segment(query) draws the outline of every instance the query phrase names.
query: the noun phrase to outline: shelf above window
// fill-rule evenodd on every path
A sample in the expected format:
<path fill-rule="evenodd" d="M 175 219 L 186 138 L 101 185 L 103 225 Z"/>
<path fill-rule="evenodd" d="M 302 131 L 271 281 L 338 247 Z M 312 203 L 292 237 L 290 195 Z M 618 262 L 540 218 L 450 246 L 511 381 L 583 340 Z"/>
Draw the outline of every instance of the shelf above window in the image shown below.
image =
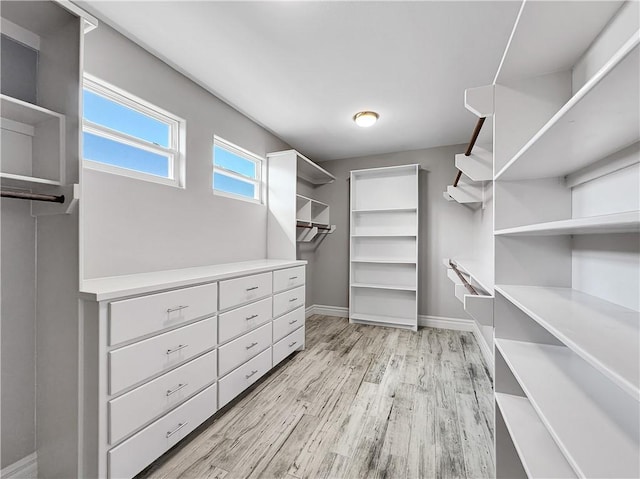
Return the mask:
<path fill-rule="evenodd" d="M 586 361 L 637 400 L 640 400 L 640 313 L 614 304 L 570 288 L 499 285 L 496 290 Z"/>
<path fill-rule="evenodd" d="M 640 445 L 638 441 L 638 403 L 619 389 L 608 387 L 609 382 L 603 375 L 593 375 L 593 368 L 579 358 L 566 347 L 515 341 L 496 338 L 495 345 L 538 414 L 570 464 L 580 477 L 639 477 Z"/>
<path fill-rule="evenodd" d="M 527 476 L 533 478 L 577 478 L 576 474 L 568 463 L 527 398 L 501 393 L 496 393 L 495 398 L 507 428 Z"/>
<path fill-rule="evenodd" d="M 634 34 L 610 59 L 514 156 L 496 175 L 497 180 L 518 180 L 565 176 L 630 145 L 640 139 L 640 114 L 638 107 L 640 100 L 639 80 L 640 62 L 640 31 Z"/>
<path fill-rule="evenodd" d="M 331 183 L 335 180 L 335 176 L 306 157 L 295 150 L 287 150 L 267 154 L 268 158 L 294 154 L 296 155 L 297 177 L 315 186 Z"/>

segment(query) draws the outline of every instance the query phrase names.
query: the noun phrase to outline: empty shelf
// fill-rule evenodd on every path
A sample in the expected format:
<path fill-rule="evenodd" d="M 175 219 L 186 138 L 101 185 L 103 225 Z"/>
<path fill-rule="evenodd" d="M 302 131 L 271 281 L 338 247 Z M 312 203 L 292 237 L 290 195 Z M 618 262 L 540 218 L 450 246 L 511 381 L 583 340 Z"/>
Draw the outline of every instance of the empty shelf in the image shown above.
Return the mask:
<path fill-rule="evenodd" d="M 640 473 L 640 456 L 638 403 L 620 390 L 609 386 L 609 381 L 602 375 L 593 375 L 593 369 L 566 347 L 507 340 L 496 338 L 495 344 L 534 408 L 578 476 L 591 478 L 638 477 Z"/>
<path fill-rule="evenodd" d="M 408 212 L 415 211 L 418 209 L 414 207 L 409 207 L 407 208 L 389 208 L 367 209 L 362 209 L 352 210 L 353 213 L 368 213 L 389 212 Z"/>
<path fill-rule="evenodd" d="M 349 316 L 351 320 L 367 322 L 372 323 L 380 323 L 386 325 L 399 326 L 403 326 L 409 328 L 415 328 L 416 324 L 414 320 L 407 318 L 396 317 L 380 315 L 366 314 L 353 313 Z"/>
<path fill-rule="evenodd" d="M 54 186 L 60 186 L 61 182 L 60 181 L 43 178 L 22 175 L 7 173 L 0 173 L 0 177 L 2 180 L 2 184 L 6 186 L 24 187 L 27 186 L 41 186 L 45 185 Z"/>
<path fill-rule="evenodd" d="M 521 462 L 529 478 L 573 478 L 577 476 L 561 452 L 546 428 L 543 424 L 527 398 L 501 393 L 496 393 L 495 398 Z"/>
<path fill-rule="evenodd" d="M 607 156 L 637 141 L 640 137 L 640 115 L 637 107 L 640 102 L 639 77 L 639 55 L 640 32 L 636 32 L 611 58 L 513 157 L 496 175 L 496 179 L 507 180 L 529 179 L 564 176 Z"/>
<path fill-rule="evenodd" d="M 351 259 L 352 262 L 371 263 L 396 264 L 416 264 L 416 259 L 405 259 L 383 258 L 357 258 L 355 259 Z"/>
<path fill-rule="evenodd" d="M 493 295 L 494 289 L 492 281 L 486 279 L 487 273 L 483 274 L 486 269 L 491 268 L 480 262 L 472 259 L 451 259 L 460 271 L 468 275 L 485 291 L 491 295 Z M 447 268 L 450 268 L 449 260 L 445 258 L 444 263 Z"/>
<path fill-rule="evenodd" d="M 414 238 L 418 235 L 414 234 L 394 233 L 382 233 L 378 234 L 353 234 L 350 236 L 355 237 L 374 237 L 372 238 L 379 237 L 414 237 Z"/>
<path fill-rule="evenodd" d="M 363 288 L 381 289 L 396 290 L 412 291 L 416 291 L 416 286 L 398 285 L 390 285 L 367 283 L 352 283 L 351 285 L 352 287 Z"/>
<path fill-rule="evenodd" d="M 515 236 L 535 236 L 552 235 L 575 234 L 596 234 L 619 233 L 636 232 L 640 231 L 640 211 L 631 211 L 627 212 L 583 218 L 577 218 L 529 225 L 497 230 L 494 235 Z"/>
<path fill-rule="evenodd" d="M 640 313 L 569 288 L 499 285 L 495 289 L 585 360 L 638 400 L 640 400 Z"/>

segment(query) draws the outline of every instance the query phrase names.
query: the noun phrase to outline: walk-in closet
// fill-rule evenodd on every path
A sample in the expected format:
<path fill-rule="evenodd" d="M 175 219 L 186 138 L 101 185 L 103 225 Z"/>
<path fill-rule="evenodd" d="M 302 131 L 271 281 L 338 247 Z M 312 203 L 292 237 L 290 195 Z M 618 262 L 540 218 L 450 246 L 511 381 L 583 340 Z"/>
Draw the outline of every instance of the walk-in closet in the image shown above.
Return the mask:
<path fill-rule="evenodd" d="M 0 478 L 175 479 L 179 478 L 260 479 L 461 478 L 477 479 L 640 478 L 640 1 L 571 0 L 290 2 L 178 1 L 6 0 L 0 1 Z"/>

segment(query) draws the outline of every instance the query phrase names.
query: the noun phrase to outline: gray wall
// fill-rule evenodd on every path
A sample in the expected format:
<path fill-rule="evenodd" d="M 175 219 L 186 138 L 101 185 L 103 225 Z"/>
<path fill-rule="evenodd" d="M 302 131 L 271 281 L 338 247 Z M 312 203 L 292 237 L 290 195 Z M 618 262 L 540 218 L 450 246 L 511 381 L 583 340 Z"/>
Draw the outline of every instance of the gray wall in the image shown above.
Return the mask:
<path fill-rule="evenodd" d="M 347 179 L 351 170 L 406 164 L 420 164 L 422 168 L 420 175 L 420 278 L 419 314 L 443 317 L 468 318 L 460 303 L 454 296 L 453 285 L 447 278 L 442 258 L 469 256 L 472 248 L 473 214 L 472 210 L 443 198 L 443 192 L 455 177 L 454 155 L 464 151 L 465 145 L 443 147 L 325 162 L 321 165 L 337 177 L 335 182 L 318 188 L 315 196 L 321 201 L 328 203 L 331 208 L 331 222 L 337 226 L 336 232 L 331 235 L 317 248 L 314 260 L 308 271 L 315 286 L 308 304 L 348 307 L 349 261 L 349 192 Z"/>
<path fill-rule="evenodd" d="M 187 124 L 186 157 L 186 190 L 87 169 L 83 171 L 82 213 L 83 217 L 84 277 L 89 278 L 266 258 L 266 231 L 267 209 L 265 205 L 259 205 L 213 195 L 211 188 L 211 159 L 213 135 L 217 135 L 260 155 L 288 148 L 286 144 L 102 22 L 100 27 L 87 35 L 85 41 L 85 71 L 113 84 L 186 120 Z"/>
<path fill-rule="evenodd" d="M 1 465 L 2 469 L 32 453 L 35 449 L 35 342 L 36 336 L 35 317 L 35 219 L 31 216 L 29 202 L 9 199 L 1 199 L 1 232 L 2 258 L 0 275 L 2 276 L 1 291 L 1 372 L 2 405 L 1 412 L 2 436 Z"/>

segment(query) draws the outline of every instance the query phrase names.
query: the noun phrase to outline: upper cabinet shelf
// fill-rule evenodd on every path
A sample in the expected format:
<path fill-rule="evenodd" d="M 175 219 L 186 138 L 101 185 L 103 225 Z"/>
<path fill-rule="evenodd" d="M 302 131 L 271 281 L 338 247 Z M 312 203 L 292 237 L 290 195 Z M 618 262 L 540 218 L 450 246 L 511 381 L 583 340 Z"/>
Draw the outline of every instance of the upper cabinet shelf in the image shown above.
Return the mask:
<path fill-rule="evenodd" d="M 65 116 L 30 103 L 26 102 L 4 95 L 0 95 L 2 162 L 2 169 L 0 173 L 4 185 L 8 186 L 29 188 L 35 185 L 59 185 L 64 184 L 65 135 Z"/>
<path fill-rule="evenodd" d="M 555 2 L 525 1 L 523 3 L 497 73 L 494 83 L 507 84 L 517 80 L 570 69 L 574 65 L 594 39 L 603 29 L 624 2 L 620 1 L 596 2 Z"/>
<path fill-rule="evenodd" d="M 496 175 L 496 179 L 507 180 L 531 179 L 564 176 L 612 154 L 640 140 L 640 91 L 638 87 L 640 76 L 640 31 L 636 31 L 610 59 L 513 157 Z"/>
<path fill-rule="evenodd" d="M 285 151 L 270 153 L 267 155 L 269 158 L 294 154 L 296 155 L 297 171 L 297 177 L 315 186 L 331 183 L 335 180 L 335 176 L 330 173 L 300 153 L 294 150 L 287 150 Z"/>

